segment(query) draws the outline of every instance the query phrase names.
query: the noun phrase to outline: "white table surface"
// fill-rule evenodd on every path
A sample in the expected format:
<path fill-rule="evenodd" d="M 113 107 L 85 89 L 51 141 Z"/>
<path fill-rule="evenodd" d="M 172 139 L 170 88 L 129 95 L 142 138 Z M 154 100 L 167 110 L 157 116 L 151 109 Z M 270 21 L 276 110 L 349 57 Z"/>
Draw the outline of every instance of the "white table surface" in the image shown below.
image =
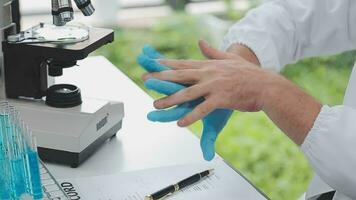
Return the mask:
<path fill-rule="evenodd" d="M 92 156 L 79 167 L 74 169 L 67 166 L 46 163 L 49 169 L 57 179 L 75 178 L 86 177 L 131 171 L 172 165 L 193 163 L 204 161 L 201 152 L 198 138 L 191 133 L 188 129 L 180 128 L 174 123 L 165 124 L 159 123 L 153 123 L 147 120 L 146 114 L 153 109 L 153 100 L 130 79 L 103 57 L 89 57 L 83 61 L 79 62 L 79 66 L 64 70 L 63 76 L 56 80 L 57 82 L 74 84 L 81 88 L 83 96 L 124 102 L 125 112 L 125 116 L 123 122 L 123 128 L 118 132 L 117 137 L 109 141 L 104 145 Z M 241 176 L 237 172 L 235 176 Z M 137 67 L 135 66 L 124 66 L 127 67 Z"/>

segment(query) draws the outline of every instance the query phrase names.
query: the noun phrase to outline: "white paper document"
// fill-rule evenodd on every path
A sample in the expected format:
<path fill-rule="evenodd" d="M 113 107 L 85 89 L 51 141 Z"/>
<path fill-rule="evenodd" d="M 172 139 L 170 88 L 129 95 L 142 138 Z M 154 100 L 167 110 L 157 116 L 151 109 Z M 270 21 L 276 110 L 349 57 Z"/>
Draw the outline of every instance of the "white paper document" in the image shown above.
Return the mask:
<path fill-rule="evenodd" d="M 59 180 L 63 188 L 72 199 L 99 200 L 143 200 L 145 196 L 153 193 L 163 188 L 176 183 L 190 176 L 212 168 L 215 169 L 214 173 L 200 182 L 170 196 L 167 200 L 194 200 L 198 199 L 211 200 L 263 200 L 267 199 L 242 177 L 231 168 L 222 160 L 218 159 L 209 163 L 200 163 L 188 165 L 174 166 L 138 171 L 109 175 L 69 180 Z"/>

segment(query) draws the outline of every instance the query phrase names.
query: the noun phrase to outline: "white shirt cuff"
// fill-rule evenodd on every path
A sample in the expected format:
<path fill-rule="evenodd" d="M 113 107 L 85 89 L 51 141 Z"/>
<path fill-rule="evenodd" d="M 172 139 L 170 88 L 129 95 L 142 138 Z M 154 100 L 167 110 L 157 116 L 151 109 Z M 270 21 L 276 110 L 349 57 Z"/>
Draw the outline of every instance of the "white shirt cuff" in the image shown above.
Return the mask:
<path fill-rule="evenodd" d="M 283 67 L 280 63 L 278 58 L 278 54 L 274 44 L 269 38 L 265 36 L 265 33 L 261 32 L 251 31 L 245 30 L 242 28 L 238 27 L 238 24 L 233 25 L 225 36 L 221 45 L 221 50 L 225 51 L 234 44 L 241 44 L 248 47 L 254 52 L 260 63 L 262 68 L 269 70 L 272 70 L 277 72 L 281 71 Z"/>
<path fill-rule="evenodd" d="M 335 118 L 335 113 L 333 113 L 333 111 L 329 106 L 325 105 L 324 105 L 321 110 L 317 118 L 316 119 L 312 128 L 309 132 L 302 145 L 301 144 L 301 149 L 305 154 L 309 154 L 313 145 L 317 142 L 318 134 L 323 134 L 321 133 L 327 131 L 327 124 Z"/>

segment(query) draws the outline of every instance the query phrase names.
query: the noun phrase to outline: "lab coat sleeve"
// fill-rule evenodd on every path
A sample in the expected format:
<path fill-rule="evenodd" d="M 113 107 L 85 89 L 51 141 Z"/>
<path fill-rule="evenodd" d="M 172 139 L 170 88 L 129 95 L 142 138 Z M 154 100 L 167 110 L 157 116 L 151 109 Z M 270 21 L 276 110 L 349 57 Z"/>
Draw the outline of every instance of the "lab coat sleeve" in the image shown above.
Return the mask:
<path fill-rule="evenodd" d="M 279 71 L 286 65 L 303 58 L 323 55 L 334 54 L 339 52 L 356 48 L 356 0 L 271 0 L 252 10 L 241 20 L 232 26 L 224 38 L 221 48 L 224 50 L 228 49 L 231 45 L 237 43 L 242 44 L 250 48 L 255 53 L 263 68 Z"/>
<path fill-rule="evenodd" d="M 318 176 L 330 186 L 337 191 L 353 199 L 356 199 L 356 148 L 355 144 L 356 138 L 356 110 L 347 106 L 338 106 L 334 107 L 324 106 L 323 107 L 312 128 L 301 147 L 302 150 L 305 154 Z"/>

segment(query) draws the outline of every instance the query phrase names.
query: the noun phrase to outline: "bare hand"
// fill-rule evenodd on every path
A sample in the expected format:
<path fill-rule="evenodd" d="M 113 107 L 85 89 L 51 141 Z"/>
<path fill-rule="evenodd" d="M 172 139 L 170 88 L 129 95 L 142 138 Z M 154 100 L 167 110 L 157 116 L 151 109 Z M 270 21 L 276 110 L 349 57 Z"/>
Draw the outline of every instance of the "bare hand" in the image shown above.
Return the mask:
<path fill-rule="evenodd" d="M 221 108 L 252 112 L 263 110 L 263 99 L 264 92 L 268 86 L 280 80 L 279 76 L 261 69 L 255 65 L 243 59 L 236 55 L 230 55 L 230 58 L 221 60 L 209 60 L 205 61 L 189 60 L 161 60 L 160 63 L 170 67 L 175 70 L 153 73 L 145 75 L 144 79 L 154 78 L 184 84 L 193 85 L 173 95 L 156 101 L 154 105 L 158 109 L 165 109 L 189 101 L 204 97 L 205 101 L 201 104 L 192 112 L 178 122 L 179 126 L 187 126 L 197 121 L 216 109 Z"/>
<path fill-rule="evenodd" d="M 262 69 L 258 67 L 258 61 L 254 54 L 245 54 L 244 58 L 235 53 L 229 52 L 222 52 L 207 46 L 204 42 L 200 42 L 200 46 L 204 55 L 212 60 L 160 60 L 159 62 L 164 65 L 169 66 L 172 70 L 156 73 L 152 73 L 144 75 L 145 80 L 152 78 L 190 85 L 191 86 L 171 96 L 155 101 L 155 107 L 159 109 L 165 109 L 189 101 L 204 97 L 205 101 L 200 104 L 190 113 L 178 121 L 179 126 L 185 127 L 201 119 L 214 110 L 219 108 L 232 109 L 251 112 L 264 111 L 274 123 L 292 139 L 297 145 L 301 145 L 313 124 L 321 108 L 321 104 L 291 82 L 279 75 Z M 245 59 L 249 57 L 249 62 Z M 246 50 L 243 46 L 242 50 Z"/>

